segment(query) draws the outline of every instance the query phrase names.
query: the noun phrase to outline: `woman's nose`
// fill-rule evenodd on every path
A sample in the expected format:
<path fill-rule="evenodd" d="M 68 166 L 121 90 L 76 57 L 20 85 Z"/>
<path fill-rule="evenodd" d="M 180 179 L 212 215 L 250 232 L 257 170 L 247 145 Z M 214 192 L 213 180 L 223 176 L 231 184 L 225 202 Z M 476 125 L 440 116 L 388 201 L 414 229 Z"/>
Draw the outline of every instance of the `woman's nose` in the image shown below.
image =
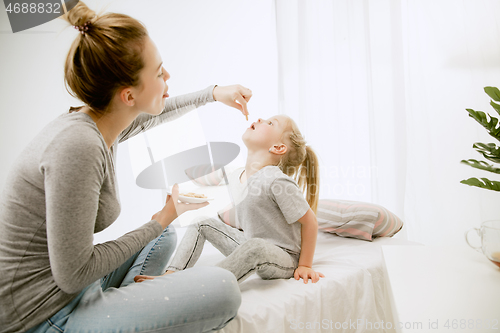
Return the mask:
<path fill-rule="evenodd" d="M 164 77 L 164 81 L 166 81 L 170 78 L 170 74 L 163 68 L 164 73 L 165 73 Z"/>

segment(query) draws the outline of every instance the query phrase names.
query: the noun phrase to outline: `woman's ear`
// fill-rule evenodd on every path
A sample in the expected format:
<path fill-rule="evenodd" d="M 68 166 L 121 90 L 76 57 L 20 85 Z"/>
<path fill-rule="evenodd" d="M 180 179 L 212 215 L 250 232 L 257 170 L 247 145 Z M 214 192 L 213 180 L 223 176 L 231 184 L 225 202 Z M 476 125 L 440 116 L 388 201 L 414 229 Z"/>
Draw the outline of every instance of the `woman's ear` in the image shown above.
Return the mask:
<path fill-rule="evenodd" d="M 131 88 L 127 87 L 126 88 L 122 88 L 119 92 L 119 96 L 118 96 L 120 100 L 121 101 L 128 106 L 134 106 L 135 104 L 135 99 L 132 94 L 133 92 L 133 90 Z"/>
<path fill-rule="evenodd" d="M 287 146 L 284 144 L 280 144 L 272 146 L 270 150 L 269 151 L 275 154 L 280 155 L 284 155 L 287 151 Z"/>

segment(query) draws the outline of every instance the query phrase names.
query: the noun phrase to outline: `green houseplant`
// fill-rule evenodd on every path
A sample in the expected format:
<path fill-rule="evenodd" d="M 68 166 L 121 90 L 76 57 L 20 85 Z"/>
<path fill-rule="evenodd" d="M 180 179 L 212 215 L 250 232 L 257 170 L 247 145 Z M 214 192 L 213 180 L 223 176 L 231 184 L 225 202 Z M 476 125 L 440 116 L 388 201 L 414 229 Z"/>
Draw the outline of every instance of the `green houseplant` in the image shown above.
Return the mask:
<path fill-rule="evenodd" d="M 498 123 L 498 119 L 484 112 L 471 109 L 466 109 L 471 117 L 484 127 L 490 135 L 500 142 L 500 126 Z M 481 154 L 488 160 L 495 163 L 500 163 L 500 147 L 493 143 L 484 144 L 484 143 L 477 142 L 473 144 L 473 148 Z M 486 178 L 468 178 L 470 179 L 460 181 L 464 184 L 496 191 L 500 191 L 500 181 L 492 181 Z M 480 161 L 473 159 L 463 160 L 460 162 L 475 168 L 488 171 L 493 173 L 500 174 L 500 168 L 483 161 Z M 500 90 L 495 87 L 485 87 L 484 91 L 488 94 L 491 99 L 490 104 L 500 116 Z"/>

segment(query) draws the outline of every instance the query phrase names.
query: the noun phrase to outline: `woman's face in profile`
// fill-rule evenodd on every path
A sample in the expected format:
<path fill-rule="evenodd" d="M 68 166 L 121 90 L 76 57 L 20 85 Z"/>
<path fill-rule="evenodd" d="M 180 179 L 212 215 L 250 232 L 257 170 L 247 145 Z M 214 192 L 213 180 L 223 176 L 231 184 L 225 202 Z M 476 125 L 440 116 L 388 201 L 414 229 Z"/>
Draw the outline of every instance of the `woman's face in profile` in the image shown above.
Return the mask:
<path fill-rule="evenodd" d="M 164 108 L 167 95 L 168 87 L 166 83 L 170 76 L 163 66 L 161 56 L 154 42 L 148 37 L 146 37 L 145 46 L 143 56 L 145 62 L 145 66 L 140 73 L 140 83 L 138 87 L 136 87 L 137 91 L 135 95 L 137 109 L 141 112 L 147 113 L 152 115 L 156 115 L 162 112 Z"/>

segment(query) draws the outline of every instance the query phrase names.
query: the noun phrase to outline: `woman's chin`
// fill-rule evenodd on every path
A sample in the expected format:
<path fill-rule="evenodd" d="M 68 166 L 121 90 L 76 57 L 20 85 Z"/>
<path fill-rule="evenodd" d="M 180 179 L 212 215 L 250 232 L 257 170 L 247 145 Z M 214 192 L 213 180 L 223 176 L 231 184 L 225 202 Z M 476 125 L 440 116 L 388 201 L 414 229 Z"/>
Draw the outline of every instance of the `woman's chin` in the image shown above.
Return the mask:
<path fill-rule="evenodd" d="M 165 108 L 166 103 L 166 99 L 164 99 L 162 104 L 160 108 L 159 107 L 159 112 L 156 114 L 158 115 L 162 113 Z"/>

